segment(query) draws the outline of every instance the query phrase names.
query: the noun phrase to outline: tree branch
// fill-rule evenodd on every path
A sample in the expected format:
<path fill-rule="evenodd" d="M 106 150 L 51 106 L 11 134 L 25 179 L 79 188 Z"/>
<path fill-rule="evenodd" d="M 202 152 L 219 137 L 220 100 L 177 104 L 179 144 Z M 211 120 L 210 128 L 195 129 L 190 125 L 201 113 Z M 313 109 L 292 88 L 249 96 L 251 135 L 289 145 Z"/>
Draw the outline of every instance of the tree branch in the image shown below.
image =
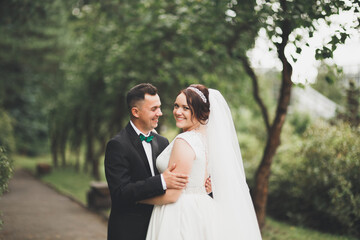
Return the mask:
<path fill-rule="evenodd" d="M 235 46 L 240 37 L 240 34 L 246 30 L 244 29 L 249 29 L 249 25 L 239 25 L 233 28 L 233 35 L 225 44 L 229 56 L 234 57 L 241 61 L 242 64 L 246 72 L 251 79 L 252 81 L 253 91 L 253 95 L 256 102 L 259 106 L 260 107 L 263 118 L 266 128 L 268 135 L 270 134 L 270 123 L 269 118 L 268 111 L 261 97 L 260 98 L 259 90 L 258 79 L 254 71 L 250 65 L 249 61 L 246 55 L 246 53 L 238 54 L 234 55 L 232 49 L 236 47 Z"/>
<path fill-rule="evenodd" d="M 258 83 L 258 79 L 254 71 L 250 65 L 250 64 L 247 57 L 245 56 L 239 56 L 238 58 L 242 63 L 245 70 L 250 77 L 252 81 L 253 89 L 253 95 L 256 102 L 259 106 L 260 107 L 263 118 L 267 130 L 268 136 L 270 133 L 270 123 L 269 118 L 268 111 L 263 101 L 260 96 L 259 91 Z"/>

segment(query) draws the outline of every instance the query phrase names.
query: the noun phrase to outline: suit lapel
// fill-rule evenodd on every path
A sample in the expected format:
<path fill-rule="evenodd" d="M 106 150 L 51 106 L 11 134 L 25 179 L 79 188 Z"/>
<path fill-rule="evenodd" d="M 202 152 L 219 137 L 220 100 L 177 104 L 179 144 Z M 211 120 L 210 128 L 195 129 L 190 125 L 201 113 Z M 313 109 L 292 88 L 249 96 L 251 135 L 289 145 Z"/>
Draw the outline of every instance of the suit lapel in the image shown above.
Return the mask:
<path fill-rule="evenodd" d="M 141 158 L 146 167 L 146 169 L 150 176 L 152 175 L 151 172 L 149 164 L 144 148 L 140 139 L 133 128 L 129 122 L 128 125 L 126 127 L 127 132 L 129 133 L 130 139 Z"/>
<path fill-rule="evenodd" d="M 151 133 L 150 136 L 154 136 L 153 140 L 151 142 L 152 154 L 152 158 L 154 170 L 155 175 L 158 175 L 159 174 L 158 170 L 156 166 L 156 156 L 157 158 L 156 153 L 157 153 L 159 148 L 158 143 L 156 139 L 155 135 L 152 131 Z"/>

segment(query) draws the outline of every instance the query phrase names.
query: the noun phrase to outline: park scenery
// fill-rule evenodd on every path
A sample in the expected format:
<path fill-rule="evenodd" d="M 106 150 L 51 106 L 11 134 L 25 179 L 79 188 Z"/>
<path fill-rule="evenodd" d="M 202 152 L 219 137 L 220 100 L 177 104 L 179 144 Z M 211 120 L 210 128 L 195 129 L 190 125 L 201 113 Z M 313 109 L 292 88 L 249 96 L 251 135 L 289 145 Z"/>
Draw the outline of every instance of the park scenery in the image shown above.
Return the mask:
<path fill-rule="evenodd" d="M 107 220 L 111 203 L 104 173 L 104 154 L 106 143 L 129 122 L 129 117 L 125 97 L 128 90 L 139 83 L 148 82 L 158 87 L 163 113 L 156 131 L 171 140 L 179 133 L 172 115 L 173 102 L 179 91 L 195 82 L 220 91 L 229 103 L 237 132 L 247 179 L 263 239 L 290 239 L 351 240 L 360 238 L 360 77 L 359 45 L 354 44 L 345 59 L 353 59 L 349 64 L 340 64 L 335 59 L 340 50 L 360 38 L 360 1 L 336 0 L 329 1 L 257 0 L 165 0 L 120 1 L 64 0 L 43 1 L 35 0 L 9 0 L 0 2 L 0 239 L 106 239 Z M 313 62 L 314 70 L 304 68 L 303 57 L 311 49 L 307 62 Z M 320 35 L 322 40 L 314 43 Z"/>

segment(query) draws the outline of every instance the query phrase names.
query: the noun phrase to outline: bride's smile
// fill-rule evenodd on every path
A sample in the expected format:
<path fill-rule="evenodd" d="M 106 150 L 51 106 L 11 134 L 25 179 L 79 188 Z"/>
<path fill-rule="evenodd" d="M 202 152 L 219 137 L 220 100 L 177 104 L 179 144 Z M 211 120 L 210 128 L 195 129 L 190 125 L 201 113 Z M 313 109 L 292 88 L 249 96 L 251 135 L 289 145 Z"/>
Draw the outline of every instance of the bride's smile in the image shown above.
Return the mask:
<path fill-rule="evenodd" d="M 192 112 L 190 108 L 187 103 L 186 96 L 182 93 L 178 95 L 174 104 L 173 114 L 176 121 L 176 126 L 179 128 L 183 129 L 183 131 L 188 131 L 192 130 L 196 128 L 200 125 L 200 123 L 197 119 L 193 117 Z"/>

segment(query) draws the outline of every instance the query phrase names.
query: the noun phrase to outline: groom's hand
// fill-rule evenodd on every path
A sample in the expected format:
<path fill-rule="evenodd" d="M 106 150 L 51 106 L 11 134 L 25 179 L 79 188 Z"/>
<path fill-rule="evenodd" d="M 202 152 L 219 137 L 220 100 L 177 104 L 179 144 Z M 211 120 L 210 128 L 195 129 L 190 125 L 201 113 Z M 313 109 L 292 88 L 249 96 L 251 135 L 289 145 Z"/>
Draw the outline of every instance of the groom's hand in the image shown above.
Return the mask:
<path fill-rule="evenodd" d="M 188 175 L 179 173 L 175 173 L 172 171 L 176 168 L 176 164 L 174 163 L 173 165 L 168 167 L 163 173 L 163 176 L 166 183 L 166 188 L 169 189 L 176 189 L 180 190 L 184 188 L 188 182 Z"/>

